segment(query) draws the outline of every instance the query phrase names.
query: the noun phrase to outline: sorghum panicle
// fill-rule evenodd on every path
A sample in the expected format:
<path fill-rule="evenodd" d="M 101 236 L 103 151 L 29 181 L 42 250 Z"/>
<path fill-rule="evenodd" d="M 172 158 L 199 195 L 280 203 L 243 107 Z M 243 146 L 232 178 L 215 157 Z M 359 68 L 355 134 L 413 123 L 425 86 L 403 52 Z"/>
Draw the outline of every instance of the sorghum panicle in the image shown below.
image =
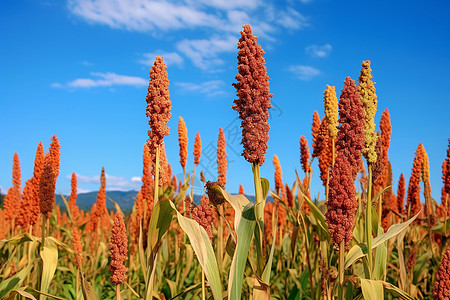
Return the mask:
<path fill-rule="evenodd" d="M 450 246 L 448 246 L 442 259 L 442 261 L 437 271 L 435 279 L 435 283 L 433 293 L 433 300 L 446 300 L 450 299 Z"/>
<path fill-rule="evenodd" d="M 244 30 L 240 32 L 241 36 L 238 43 L 238 73 L 236 76 L 237 83 L 232 84 L 236 88 L 238 99 L 234 100 L 235 105 L 231 107 L 238 112 L 241 120 L 242 134 L 242 142 L 244 149 L 242 154 L 248 162 L 262 165 L 265 161 L 265 155 L 268 145 L 269 133 L 270 125 L 267 121 L 269 116 L 268 109 L 272 108 L 270 101 L 272 95 L 269 91 L 269 79 L 265 66 L 264 51 L 257 42 L 257 37 L 253 35 L 250 25 L 243 25 Z"/>
<path fill-rule="evenodd" d="M 187 160 L 188 151 L 187 150 L 188 145 L 187 128 L 183 118 L 179 116 L 178 131 L 178 138 L 180 150 L 180 163 L 184 171 L 186 166 Z"/>
<path fill-rule="evenodd" d="M 125 223 L 123 217 L 121 213 L 117 213 L 115 217 L 114 222 L 111 233 L 111 237 L 109 245 L 111 256 L 111 261 L 109 269 L 112 274 L 111 281 L 117 284 L 119 284 L 125 281 L 127 277 L 126 273 L 128 268 L 124 266 L 124 262 L 128 259 L 127 251 L 128 245 L 128 241 Z"/>
<path fill-rule="evenodd" d="M 333 241 L 334 247 L 339 247 L 340 242 L 344 240 L 347 249 L 353 237 L 353 233 L 352 233 L 355 222 L 355 214 L 358 206 L 358 202 L 356 198 L 356 191 L 352 174 L 352 169 L 348 161 L 342 152 L 338 152 L 334 166 L 331 170 L 329 185 L 329 196 L 326 203 L 327 211 L 325 215 L 328 226 L 328 230 Z"/>
<path fill-rule="evenodd" d="M 39 188 L 40 210 L 42 214 L 47 216 L 47 218 L 50 218 L 53 208 L 55 204 L 55 179 L 56 177 L 51 164 L 46 161 L 44 169 L 40 179 Z"/>
<path fill-rule="evenodd" d="M 227 169 L 227 160 L 226 145 L 226 141 L 224 133 L 222 128 L 219 128 L 218 144 L 217 149 L 217 154 L 218 182 L 221 186 L 225 186 L 227 181 L 226 179 Z"/>
<path fill-rule="evenodd" d="M 324 92 L 324 103 L 325 113 L 327 120 L 329 132 L 329 136 L 333 139 L 337 136 L 338 120 L 338 103 L 336 94 L 334 86 L 330 86 L 328 84 Z"/>
<path fill-rule="evenodd" d="M 365 144 L 362 153 L 369 163 L 375 163 L 376 159 L 376 155 L 375 148 L 377 137 L 375 131 L 375 124 L 374 119 L 377 109 L 377 97 L 375 88 L 374 83 L 372 80 L 373 76 L 371 73 L 370 60 L 365 60 L 367 61 L 363 61 L 362 66 L 361 72 L 359 78 L 359 82 L 358 87 L 365 113 L 364 120 L 364 128 L 365 136 L 364 134 Z"/>
<path fill-rule="evenodd" d="M 194 164 L 196 165 L 200 164 L 201 150 L 202 143 L 201 142 L 200 134 L 198 131 L 195 137 L 194 148 Z"/>

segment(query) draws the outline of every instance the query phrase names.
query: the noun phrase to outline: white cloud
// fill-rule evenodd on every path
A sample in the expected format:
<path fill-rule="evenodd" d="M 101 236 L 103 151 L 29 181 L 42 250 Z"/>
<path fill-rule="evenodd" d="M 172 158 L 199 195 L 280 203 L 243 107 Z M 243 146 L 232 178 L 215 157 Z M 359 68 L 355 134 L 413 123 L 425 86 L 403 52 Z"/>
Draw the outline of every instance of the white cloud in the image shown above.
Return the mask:
<path fill-rule="evenodd" d="M 305 52 L 313 57 L 316 57 L 323 58 L 329 55 L 332 50 L 332 46 L 330 44 L 326 44 L 322 46 L 316 45 L 312 45 L 308 46 L 305 48 Z"/>
<path fill-rule="evenodd" d="M 91 72 L 90 74 L 94 77 L 98 77 L 93 79 L 91 78 L 79 78 L 69 82 L 65 84 L 56 83 L 52 83 L 50 87 L 59 88 L 81 88 L 104 87 L 109 87 L 117 85 L 128 85 L 138 87 L 148 86 L 148 80 L 140 77 L 131 76 L 125 75 L 120 75 L 115 73 L 107 72 L 109 73 Z"/>
<path fill-rule="evenodd" d="M 92 63 L 88 61 L 82 61 L 81 64 L 85 66 L 93 66 L 93 63 Z"/>
<path fill-rule="evenodd" d="M 77 193 L 79 194 L 92 192 L 92 190 L 79 188 L 77 186 Z"/>
<path fill-rule="evenodd" d="M 175 65 L 182 66 L 184 62 L 184 59 L 176 52 L 165 52 L 160 50 L 156 50 L 158 51 L 143 54 L 144 58 L 139 60 L 138 62 L 147 66 L 151 67 L 154 63 L 156 56 L 160 56 L 164 57 L 164 62 L 167 66 L 171 65 Z"/>
<path fill-rule="evenodd" d="M 141 186 L 142 182 L 141 183 L 140 177 L 134 176 L 129 179 L 121 177 L 110 175 L 106 173 L 105 175 L 106 179 L 106 190 L 111 191 L 120 191 L 139 190 Z M 100 187 L 100 175 L 89 176 L 78 174 L 76 174 L 78 184 L 98 184 L 98 187 Z M 65 179 L 71 179 L 71 175 L 67 175 Z M 77 188 L 78 192 L 81 193 L 82 188 Z M 84 189 L 88 192 L 90 190 Z"/>
<path fill-rule="evenodd" d="M 219 54 L 223 52 L 231 52 L 236 51 L 237 45 L 237 40 L 233 35 L 228 35 L 225 39 L 217 38 L 208 39 L 188 40 L 183 40 L 177 43 L 176 48 L 181 52 L 189 58 L 190 58 L 194 65 L 199 68 L 203 70 L 214 71 L 214 67 L 220 66 L 224 64 L 223 60 L 219 58 Z"/>
<path fill-rule="evenodd" d="M 314 0 L 300 0 L 301 3 L 306 4 L 311 2 Z"/>
<path fill-rule="evenodd" d="M 256 29 L 265 29 L 257 33 L 262 36 L 274 31 L 274 25 L 278 24 L 285 28 L 298 29 L 306 27 L 306 18 L 291 7 L 284 9 L 260 0 L 249 0 L 245 1 L 239 0 L 179 0 L 175 3 L 165 0 L 69 0 L 68 9 L 75 15 L 92 24 L 99 24 L 108 26 L 112 28 L 144 32 L 151 32 L 159 35 L 163 32 L 174 30 L 201 28 L 210 31 L 232 33 L 239 33 L 243 24 L 250 24 Z"/>
<path fill-rule="evenodd" d="M 308 26 L 307 20 L 308 19 L 295 10 L 291 8 L 286 9 L 288 10 L 278 12 L 276 18 L 276 22 L 286 29 L 301 29 L 307 26 Z"/>
<path fill-rule="evenodd" d="M 219 95 L 220 94 L 224 94 L 225 92 L 221 89 L 225 86 L 225 82 L 221 80 L 210 80 L 212 81 L 207 81 L 199 84 L 195 83 L 178 82 L 176 85 L 181 87 L 184 90 L 191 92 L 196 92 L 205 94 L 209 96 Z"/>
<path fill-rule="evenodd" d="M 193 6 L 181 3 L 181 4 L 170 3 L 167 1 L 155 1 L 137 0 L 133 1 L 123 0 L 70 0 L 68 6 L 70 11 L 74 14 L 79 16 L 89 22 L 107 25 L 113 28 L 117 28 L 138 31 L 145 31 L 178 29 L 190 27 L 196 27 L 200 26 L 211 27 L 218 25 L 219 21 L 217 16 L 202 11 Z"/>
<path fill-rule="evenodd" d="M 319 75 L 320 75 L 320 70 L 317 69 L 310 66 L 298 65 L 293 65 L 288 68 L 288 70 L 296 75 L 300 80 L 307 81 Z"/>

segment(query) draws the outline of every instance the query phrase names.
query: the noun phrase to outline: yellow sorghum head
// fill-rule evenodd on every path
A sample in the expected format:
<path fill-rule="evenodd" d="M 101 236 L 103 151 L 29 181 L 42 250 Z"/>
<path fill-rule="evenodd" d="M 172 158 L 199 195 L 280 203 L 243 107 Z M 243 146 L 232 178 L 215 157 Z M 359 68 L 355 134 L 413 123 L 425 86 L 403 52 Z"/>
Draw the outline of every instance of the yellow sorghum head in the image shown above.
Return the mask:
<path fill-rule="evenodd" d="M 330 137 L 334 139 L 337 135 L 338 119 L 338 103 L 336 94 L 335 90 L 335 86 L 331 86 L 327 85 L 327 87 L 324 92 L 324 102 L 325 114 L 327 119 L 329 134 Z"/>
<path fill-rule="evenodd" d="M 377 155 L 375 149 L 377 138 L 375 131 L 375 124 L 374 119 L 377 109 L 377 96 L 376 96 L 374 83 L 372 80 L 373 76 L 371 75 L 370 60 L 365 60 L 367 61 L 363 61 L 362 66 L 361 73 L 359 77 L 359 83 L 358 87 L 360 95 L 360 99 L 363 105 L 365 112 L 365 118 L 364 122 L 365 126 L 365 147 L 362 149 L 362 153 L 369 163 L 376 163 Z"/>

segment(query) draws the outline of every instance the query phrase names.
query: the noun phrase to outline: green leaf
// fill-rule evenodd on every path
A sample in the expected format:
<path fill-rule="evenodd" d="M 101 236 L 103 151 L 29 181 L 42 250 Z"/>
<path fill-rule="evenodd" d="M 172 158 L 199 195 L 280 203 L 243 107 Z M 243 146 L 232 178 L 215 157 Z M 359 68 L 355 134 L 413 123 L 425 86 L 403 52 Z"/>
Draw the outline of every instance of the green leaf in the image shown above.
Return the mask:
<path fill-rule="evenodd" d="M 237 299 L 237 300 L 241 299 L 243 281 L 246 262 L 256 223 L 255 206 L 250 202 L 244 209 L 242 213 L 242 217 L 237 228 L 237 243 L 230 270 L 229 278 L 228 299 L 233 300 Z"/>
<path fill-rule="evenodd" d="M 418 216 L 420 212 L 409 220 L 405 222 L 398 224 L 393 225 L 389 228 L 387 232 L 373 239 L 372 240 L 372 249 L 377 248 L 381 244 L 386 241 L 394 237 L 407 228 Z M 362 257 L 367 254 L 367 247 L 365 243 L 361 243 L 361 244 L 353 246 L 349 251 L 346 256 L 344 268 L 346 269 L 354 263 L 358 259 Z"/>
<path fill-rule="evenodd" d="M 58 250 L 56 245 L 52 239 L 46 237 L 43 249 L 40 253 L 43 262 L 43 266 L 41 283 L 41 287 L 40 291 L 43 293 L 48 293 L 48 288 L 55 273 L 57 267 L 58 257 Z M 45 300 L 47 297 L 41 294 L 40 296 L 40 300 Z"/>
<path fill-rule="evenodd" d="M 309 197 L 307 197 L 306 193 L 305 195 L 301 189 L 298 190 L 303 194 L 303 198 L 307 203 L 311 210 L 313 214 L 313 215 L 318 222 L 319 227 L 322 231 L 322 232 L 327 238 L 328 239 L 330 237 L 328 231 L 328 226 L 326 223 L 325 217 L 315 204 L 313 203 Z"/>
<path fill-rule="evenodd" d="M 386 271 L 387 257 L 387 248 L 386 241 L 382 243 L 376 248 L 376 251 L 374 269 L 372 275 L 373 275 L 373 279 L 383 279 Z M 378 235 L 382 235 L 384 232 L 383 228 L 380 226 L 378 226 Z"/>
<path fill-rule="evenodd" d="M 267 263 L 265 267 L 261 278 L 264 283 L 269 284 L 273 258 L 276 242 L 276 237 L 278 221 L 278 213 L 276 214 L 275 223 L 275 227 L 273 231 L 273 239 L 271 249 Z"/>
<path fill-rule="evenodd" d="M 1 299 L 20 286 L 30 271 L 33 265 L 34 264 L 29 264 L 24 268 L 14 275 L 7 279 L 2 281 L 0 284 L 0 299 Z"/>
<path fill-rule="evenodd" d="M 245 196 L 240 194 L 234 195 L 232 195 L 218 186 L 217 186 L 219 191 L 221 192 L 226 201 L 228 201 L 232 206 L 235 212 L 235 217 L 234 228 L 238 228 L 238 227 L 244 207 L 251 203 L 250 202 Z"/>
<path fill-rule="evenodd" d="M 269 182 L 266 178 L 262 178 L 261 176 L 261 183 L 263 194 L 263 200 L 266 200 L 267 196 L 269 192 L 269 188 L 270 186 Z"/>
<path fill-rule="evenodd" d="M 187 235 L 196 254 L 199 262 L 203 269 L 214 296 L 216 300 L 222 299 L 222 287 L 218 268 L 214 251 L 207 233 L 206 230 L 195 221 L 180 214 L 176 209 L 175 205 L 170 201 L 168 202 L 176 213 L 180 226 Z"/>
<path fill-rule="evenodd" d="M 155 249 L 160 245 L 162 237 L 167 231 L 171 223 L 172 219 L 173 212 L 172 205 L 173 204 L 170 200 L 166 199 L 160 199 L 154 206 L 151 217 L 150 222 L 148 233 L 148 244 L 152 252 L 155 252 Z"/>
<path fill-rule="evenodd" d="M 383 285 L 381 281 L 375 280 L 371 280 L 360 278 L 361 282 L 361 287 L 363 295 L 365 300 L 384 300 L 384 294 Z"/>

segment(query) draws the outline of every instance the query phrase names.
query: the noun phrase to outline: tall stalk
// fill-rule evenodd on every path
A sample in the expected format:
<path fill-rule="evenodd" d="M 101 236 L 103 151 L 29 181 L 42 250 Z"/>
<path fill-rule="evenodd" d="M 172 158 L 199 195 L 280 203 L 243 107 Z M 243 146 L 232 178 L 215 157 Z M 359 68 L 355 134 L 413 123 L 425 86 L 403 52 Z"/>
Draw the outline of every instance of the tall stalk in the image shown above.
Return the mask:
<path fill-rule="evenodd" d="M 344 280 L 344 264 L 345 244 L 345 240 L 346 239 L 342 240 L 339 246 L 339 289 L 338 293 L 339 297 L 339 300 L 343 300 L 344 298 L 344 284 L 343 286 Z"/>
<path fill-rule="evenodd" d="M 372 276 L 373 259 L 372 250 L 372 164 L 368 162 L 368 190 L 367 194 L 366 213 L 366 231 L 365 229 L 368 251 L 368 255 L 369 273 L 369 277 L 371 280 Z"/>
<path fill-rule="evenodd" d="M 160 146 L 159 143 L 156 147 L 156 151 L 155 168 L 154 190 L 154 204 L 156 204 L 159 200 L 159 177 L 160 151 Z"/>
<path fill-rule="evenodd" d="M 257 228 L 255 233 L 259 234 L 259 238 L 257 246 L 258 262 L 258 275 L 262 275 L 264 266 L 262 254 L 263 245 L 262 243 L 263 239 L 264 217 L 264 205 L 262 204 L 264 200 L 263 198 L 263 194 L 260 173 L 260 167 L 258 163 L 252 163 L 252 167 L 253 171 L 256 203 L 255 211 L 257 223 Z"/>

